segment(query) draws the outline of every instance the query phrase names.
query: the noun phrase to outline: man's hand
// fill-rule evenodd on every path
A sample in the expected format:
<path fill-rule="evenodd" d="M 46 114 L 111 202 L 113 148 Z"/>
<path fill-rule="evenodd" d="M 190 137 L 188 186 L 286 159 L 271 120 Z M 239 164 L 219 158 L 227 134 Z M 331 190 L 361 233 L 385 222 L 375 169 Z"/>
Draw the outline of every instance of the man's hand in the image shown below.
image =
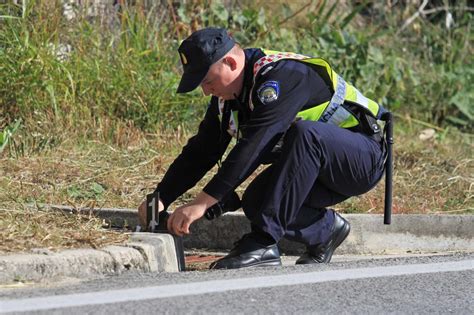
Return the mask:
<path fill-rule="evenodd" d="M 138 214 L 139 224 L 144 228 L 142 229 L 147 230 L 148 228 L 147 223 L 148 225 L 147 218 L 147 211 L 146 198 L 140 205 L 138 208 Z M 163 210 L 164 210 L 164 206 L 160 198 L 159 203 L 159 212 Z"/>
<path fill-rule="evenodd" d="M 187 204 L 176 209 L 170 216 L 167 223 L 167 227 L 168 231 L 176 235 L 181 236 L 185 234 L 189 234 L 189 228 L 192 223 L 203 216 L 207 208 L 208 208 L 217 202 L 217 200 L 211 196 L 203 192 L 201 192 L 196 198 L 195 200 Z"/>

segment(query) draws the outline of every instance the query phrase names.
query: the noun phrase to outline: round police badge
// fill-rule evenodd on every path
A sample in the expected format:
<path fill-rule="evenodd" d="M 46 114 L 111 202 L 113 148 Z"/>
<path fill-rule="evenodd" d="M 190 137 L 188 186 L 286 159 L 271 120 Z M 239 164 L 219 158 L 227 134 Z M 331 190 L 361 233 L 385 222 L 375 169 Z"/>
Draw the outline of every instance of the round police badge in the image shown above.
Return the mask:
<path fill-rule="evenodd" d="M 266 81 L 261 85 L 257 91 L 257 94 L 260 100 L 263 104 L 266 104 L 274 101 L 278 99 L 279 93 L 280 92 L 279 83 L 276 81 Z"/>

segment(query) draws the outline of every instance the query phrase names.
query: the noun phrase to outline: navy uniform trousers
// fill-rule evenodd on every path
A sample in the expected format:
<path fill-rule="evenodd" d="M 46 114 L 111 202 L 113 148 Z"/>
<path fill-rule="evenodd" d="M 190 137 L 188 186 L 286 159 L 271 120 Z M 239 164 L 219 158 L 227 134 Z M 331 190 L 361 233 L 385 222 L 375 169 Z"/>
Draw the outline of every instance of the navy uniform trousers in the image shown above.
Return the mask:
<path fill-rule="evenodd" d="M 329 239 L 335 216 L 334 212 L 325 207 L 336 204 L 352 196 L 363 194 L 373 188 L 383 175 L 384 165 L 384 150 L 381 143 L 368 136 L 325 123 L 301 120 L 294 123 L 286 133 L 281 153 L 277 160 L 255 178 L 244 193 L 242 205 L 245 214 L 250 221 L 254 230 L 262 230 L 271 235 L 274 240 L 278 241 L 283 237 L 311 246 L 325 242 Z"/>

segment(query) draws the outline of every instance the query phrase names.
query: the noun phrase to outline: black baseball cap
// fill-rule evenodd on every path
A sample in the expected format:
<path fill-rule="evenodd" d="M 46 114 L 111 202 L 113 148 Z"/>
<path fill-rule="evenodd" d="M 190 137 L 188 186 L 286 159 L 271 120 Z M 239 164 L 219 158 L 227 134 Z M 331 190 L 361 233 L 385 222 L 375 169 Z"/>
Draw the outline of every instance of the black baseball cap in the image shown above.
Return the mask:
<path fill-rule="evenodd" d="M 206 75 L 211 65 L 220 59 L 233 48 L 235 41 L 230 37 L 225 29 L 221 28 L 205 28 L 195 32 L 182 42 L 178 50 L 184 71 L 176 93 L 184 93 L 192 91 L 199 85 Z"/>

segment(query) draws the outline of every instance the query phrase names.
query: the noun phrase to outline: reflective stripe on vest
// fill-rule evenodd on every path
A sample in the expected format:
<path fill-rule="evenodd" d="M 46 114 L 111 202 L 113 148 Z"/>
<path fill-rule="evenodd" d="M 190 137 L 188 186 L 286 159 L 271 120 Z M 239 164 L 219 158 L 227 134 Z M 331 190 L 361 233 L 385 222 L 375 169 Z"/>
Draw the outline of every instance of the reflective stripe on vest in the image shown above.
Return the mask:
<path fill-rule="evenodd" d="M 262 50 L 266 55 L 258 60 L 254 65 L 253 71 L 254 73 L 254 84 L 257 76 L 262 68 L 269 65 L 260 75 L 263 75 L 274 68 L 271 64 L 286 59 L 295 60 L 324 69 L 331 81 L 327 83 L 332 85 L 334 93 L 330 101 L 320 104 L 315 105 L 311 108 L 299 112 L 297 116 L 306 120 L 321 121 L 337 125 L 344 128 L 354 127 L 359 123 L 356 117 L 353 115 L 341 105 L 346 101 L 350 102 L 357 105 L 376 118 L 379 118 L 380 110 L 380 106 L 375 102 L 367 98 L 358 90 L 355 87 L 348 83 L 332 69 L 328 62 L 320 58 L 315 58 L 289 52 L 280 52 L 268 50 Z M 250 108 L 253 110 L 252 98 L 250 96 Z"/>

